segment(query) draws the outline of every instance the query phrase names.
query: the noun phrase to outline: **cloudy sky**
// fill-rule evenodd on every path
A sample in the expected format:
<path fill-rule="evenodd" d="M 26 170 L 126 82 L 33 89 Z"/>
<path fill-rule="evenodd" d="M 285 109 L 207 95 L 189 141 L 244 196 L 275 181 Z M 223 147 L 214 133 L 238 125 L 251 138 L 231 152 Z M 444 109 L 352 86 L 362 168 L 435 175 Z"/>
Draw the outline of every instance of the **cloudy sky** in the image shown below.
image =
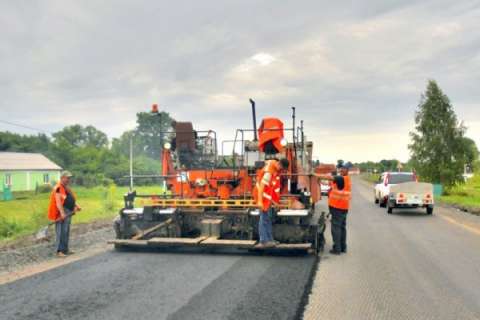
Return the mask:
<path fill-rule="evenodd" d="M 69 124 L 94 125 L 112 138 L 135 126 L 135 112 L 147 111 L 154 102 L 179 121 L 192 120 L 197 129 L 216 129 L 222 138 L 232 140 L 235 128 L 251 128 L 250 97 L 256 99 L 258 116 L 278 116 L 290 124 L 290 106 L 296 106 L 298 119 L 305 119 L 306 135 L 315 142 L 315 155 L 323 162 L 340 158 L 356 161 L 396 158 L 404 161 L 408 159 L 409 132 L 413 127 L 414 112 L 428 79 L 435 79 L 451 100 L 459 119 L 469 128 L 467 134 L 480 145 L 480 1 L 412 1 L 408 0 L 338 1 L 236 1 L 12 1 L 2 0 L 0 4 L 0 119 L 53 132 Z M 34 131 L 0 123 L 0 129 L 30 134 Z"/>

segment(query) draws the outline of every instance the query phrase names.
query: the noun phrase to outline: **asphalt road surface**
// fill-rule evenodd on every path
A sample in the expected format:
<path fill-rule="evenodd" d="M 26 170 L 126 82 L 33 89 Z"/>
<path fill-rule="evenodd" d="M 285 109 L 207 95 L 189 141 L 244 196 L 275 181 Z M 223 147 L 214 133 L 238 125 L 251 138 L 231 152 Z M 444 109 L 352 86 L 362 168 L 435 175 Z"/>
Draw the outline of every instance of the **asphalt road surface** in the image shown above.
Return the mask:
<path fill-rule="evenodd" d="M 480 217 L 435 207 L 434 216 L 427 216 L 423 210 L 394 210 L 393 215 L 388 215 L 385 209 L 373 204 L 373 189 L 357 180 L 354 181 L 352 209 L 348 217 L 348 254 L 339 256 L 324 255 L 319 265 L 311 297 L 305 315 L 305 319 L 480 319 Z"/>
<path fill-rule="evenodd" d="M 1 320 L 12 319 L 296 319 L 301 312 L 302 302 L 306 300 L 305 289 L 311 278 L 311 273 L 317 261 L 313 256 L 264 256 L 229 254 L 169 253 L 147 252 L 119 252 L 111 251 L 1 286 L 0 287 L 0 316 Z"/>
<path fill-rule="evenodd" d="M 234 254 L 168 253 L 148 252 L 121 252 L 109 251 L 104 253 L 17 281 L 0 286 L 0 319 L 294 319 L 300 316 L 309 286 L 312 273 L 318 266 L 313 256 L 297 256 L 277 257 Z M 348 253 L 337 257 L 325 252 L 320 261 L 304 319 L 480 319 L 480 218 L 437 208 L 433 216 L 426 216 L 423 211 L 395 211 L 393 215 L 387 215 L 386 210 L 373 204 L 371 188 L 354 179 L 352 210 L 348 218 Z"/>

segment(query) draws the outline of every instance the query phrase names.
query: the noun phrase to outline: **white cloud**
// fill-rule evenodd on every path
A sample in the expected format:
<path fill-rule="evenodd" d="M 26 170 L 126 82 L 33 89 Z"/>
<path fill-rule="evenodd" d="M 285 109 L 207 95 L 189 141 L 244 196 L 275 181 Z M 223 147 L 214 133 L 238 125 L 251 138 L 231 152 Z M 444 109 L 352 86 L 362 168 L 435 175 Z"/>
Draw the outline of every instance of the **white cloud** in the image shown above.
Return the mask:
<path fill-rule="evenodd" d="M 290 106 L 296 106 L 299 120 L 304 119 L 308 136 L 316 142 L 315 154 L 322 158 L 360 160 L 396 157 L 404 160 L 408 155 L 406 147 L 416 105 L 428 79 L 433 77 L 450 97 L 460 119 L 470 126 L 468 134 L 480 144 L 478 128 L 480 92 L 477 87 L 480 77 L 480 47 L 476 31 L 480 25 L 480 9 L 477 2 L 468 0 L 453 2 L 444 0 L 387 2 L 379 0 L 350 4 L 317 1 L 276 3 L 272 11 L 273 1 L 251 5 L 239 0 L 227 4 L 219 2 L 177 3 L 163 2 L 119 3 L 114 7 L 106 3 L 89 3 L 66 1 L 24 6 L 16 2 L 0 2 L 0 25 L 4 41 L 0 42 L 0 113 L 14 122 L 55 130 L 66 124 L 93 124 L 114 137 L 133 124 L 136 112 L 148 110 L 154 102 L 180 120 L 193 120 L 196 127 L 214 129 L 232 139 L 235 127 L 251 127 L 248 98 L 256 99 L 259 117 L 267 115 L 289 120 Z M 14 129 L 0 124 L 0 130 Z"/>

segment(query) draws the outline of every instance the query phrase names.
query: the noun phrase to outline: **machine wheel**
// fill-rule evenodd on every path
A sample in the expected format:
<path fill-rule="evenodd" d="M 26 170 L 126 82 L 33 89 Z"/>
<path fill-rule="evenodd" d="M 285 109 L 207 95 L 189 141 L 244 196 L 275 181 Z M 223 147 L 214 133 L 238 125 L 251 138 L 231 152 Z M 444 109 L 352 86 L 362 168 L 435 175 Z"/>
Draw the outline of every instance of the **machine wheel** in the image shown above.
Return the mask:
<path fill-rule="evenodd" d="M 428 215 L 432 215 L 433 213 L 433 206 L 427 206 L 426 211 Z"/>
<path fill-rule="evenodd" d="M 388 214 L 392 214 L 393 212 L 393 207 L 389 204 L 391 203 L 387 201 L 386 208 L 387 206 L 387 212 Z"/>

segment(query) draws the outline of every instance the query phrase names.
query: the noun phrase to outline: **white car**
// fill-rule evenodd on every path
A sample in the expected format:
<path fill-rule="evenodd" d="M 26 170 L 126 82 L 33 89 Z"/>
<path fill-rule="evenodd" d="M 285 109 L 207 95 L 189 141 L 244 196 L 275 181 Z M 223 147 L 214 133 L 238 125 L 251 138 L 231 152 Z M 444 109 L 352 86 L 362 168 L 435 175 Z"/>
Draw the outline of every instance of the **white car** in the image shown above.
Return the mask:
<path fill-rule="evenodd" d="M 413 182 L 417 181 L 416 175 L 411 172 L 383 172 L 378 182 L 376 183 L 374 191 L 374 197 L 375 203 L 377 203 L 382 207 L 386 207 L 387 204 L 391 186 L 402 183 L 409 182 Z"/>

